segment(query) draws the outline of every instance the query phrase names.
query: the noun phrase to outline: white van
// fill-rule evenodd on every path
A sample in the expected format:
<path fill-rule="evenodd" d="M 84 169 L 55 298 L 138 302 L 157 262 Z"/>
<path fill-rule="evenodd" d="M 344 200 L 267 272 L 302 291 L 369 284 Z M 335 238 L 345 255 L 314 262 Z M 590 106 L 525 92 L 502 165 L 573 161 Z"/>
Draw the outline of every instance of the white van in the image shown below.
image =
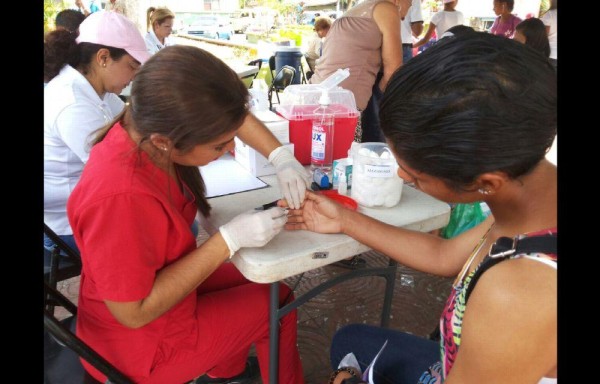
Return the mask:
<path fill-rule="evenodd" d="M 253 24 L 257 17 L 257 13 L 253 10 L 249 9 L 242 9 L 231 15 L 231 22 L 235 33 L 244 33 L 250 24 Z"/>

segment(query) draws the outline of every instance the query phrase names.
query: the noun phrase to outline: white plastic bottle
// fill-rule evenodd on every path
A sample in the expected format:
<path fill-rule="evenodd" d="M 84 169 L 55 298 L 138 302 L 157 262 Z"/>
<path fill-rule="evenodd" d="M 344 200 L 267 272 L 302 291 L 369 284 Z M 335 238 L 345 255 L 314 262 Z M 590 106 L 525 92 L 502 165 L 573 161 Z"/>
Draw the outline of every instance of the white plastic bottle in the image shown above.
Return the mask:
<path fill-rule="evenodd" d="M 250 111 L 255 114 L 256 112 L 265 111 L 269 110 L 268 95 L 268 87 L 263 79 L 257 79 L 252 80 L 252 86 L 249 90 L 250 98 Z"/>
<path fill-rule="evenodd" d="M 314 112 L 314 117 L 312 122 L 311 155 L 311 170 L 319 168 L 328 173 L 331 171 L 333 160 L 334 126 L 335 118 L 334 112 L 330 107 L 330 99 L 327 90 L 323 90 L 319 102 L 320 106 Z"/>
<path fill-rule="evenodd" d="M 343 173 L 342 173 L 339 178 L 338 193 L 341 195 L 347 195 L 347 184 L 346 175 Z"/>

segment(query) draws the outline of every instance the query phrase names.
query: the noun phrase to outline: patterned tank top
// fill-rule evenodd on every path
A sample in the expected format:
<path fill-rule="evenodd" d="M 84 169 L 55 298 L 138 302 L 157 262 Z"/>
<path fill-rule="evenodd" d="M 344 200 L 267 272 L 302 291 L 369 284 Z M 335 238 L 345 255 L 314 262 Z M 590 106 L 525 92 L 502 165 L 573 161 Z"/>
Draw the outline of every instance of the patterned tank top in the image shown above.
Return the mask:
<path fill-rule="evenodd" d="M 445 305 L 440 321 L 440 342 L 441 362 L 434 363 L 420 378 L 417 384 L 427 384 L 442 383 L 449 373 L 456 358 L 461 341 L 463 316 L 466 309 L 466 293 L 472 278 L 483 263 L 483 260 L 472 272 L 465 276 L 462 272 L 453 285 L 452 290 Z M 516 254 L 509 257 L 511 259 L 520 258 L 524 257 L 538 260 L 556 267 L 557 263 L 557 254 L 528 253 L 530 254 Z M 540 236 L 548 234 L 557 234 L 557 228 L 553 228 L 519 235 L 519 239 L 527 237 Z M 469 261 L 479 252 L 490 230 L 488 230 L 473 251 L 469 259 Z M 556 379 L 551 379 L 543 378 L 539 383 L 557 382 Z M 467 262 L 462 271 L 468 271 L 470 262 Z"/>

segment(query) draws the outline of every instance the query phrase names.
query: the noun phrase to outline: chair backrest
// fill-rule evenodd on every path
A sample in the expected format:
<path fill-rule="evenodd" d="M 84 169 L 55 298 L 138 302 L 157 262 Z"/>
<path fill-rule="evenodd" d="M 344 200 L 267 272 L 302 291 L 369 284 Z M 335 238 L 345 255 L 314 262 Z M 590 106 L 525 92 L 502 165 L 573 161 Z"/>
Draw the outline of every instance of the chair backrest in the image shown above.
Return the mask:
<path fill-rule="evenodd" d="M 56 288 L 58 282 L 75 277 L 80 275 L 82 266 L 80 256 L 78 252 L 70 247 L 51 229 L 44 222 L 44 233 L 54 244 L 51 250 L 43 246 L 44 258 L 44 280 L 51 288 Z M 53 305 L 51 300 L 49 300 L 46 309 L 53 311 Z"/>
<path fill-rule="evenodd" d="M 249 62 L 247 65 L 252 66 L 258 66 L 259 71 L 257 71 L 254 75 L 252 79 L 256 79 L 259 74 L 263 63 L 262 59 L 257 59 Z M 251 88 L 252 86 L 252 82 L 249 87 Z"/>
<path fill-rule="evenodd" d="M 71 301 L 44 281 L 44 294 L 45 300 L 51 300 L 66 309 L 72 315 L 64 319 L 60 320 L 50 311 L 44 308 L 44 384 L 96 383 L 98 382 L 87 373 L 80 362 L 79 357 L 84 359 L 108 377 L 106 383 L 123 384 L 129 384 L 133 382 L 79 338 L 75 334 L 75 328 L 77 308 Z"/>
<path fill-rule="evenodd" d="M 262 59 L 258 59 L 250 61 L 247 65 L 254 66 L 258 66 L 258 67 L 260 71 L 263 62 Z"/>
<path fill-rule="evenodd" d="M 44 233 L 47 237 L 51 239 L 56 246 L 61 252 L 62 255 L 68 257 L 73 262 L 77 263 L 81 263 L 80 255 L 78 251 L 72 248 L 57 235 L 48 225 L 44 223 Z"/>
<path fill-rule="evenodd" d="M 271 74 L 271 78 L 273 79 L 275 78 L 276 70 L 275 56 L 271 56 L 268 61 L 269 67 Z"/>
<path fill-rule="evenodd" d="M 296 69 L 293 67 L 288 65 L 284 65 L 279 71 L 273 80 L 273 88 L 277 91 L 281 91 L 285 89 L 289 85 L 293 82 L 294 78 L 296 75 Z"/>

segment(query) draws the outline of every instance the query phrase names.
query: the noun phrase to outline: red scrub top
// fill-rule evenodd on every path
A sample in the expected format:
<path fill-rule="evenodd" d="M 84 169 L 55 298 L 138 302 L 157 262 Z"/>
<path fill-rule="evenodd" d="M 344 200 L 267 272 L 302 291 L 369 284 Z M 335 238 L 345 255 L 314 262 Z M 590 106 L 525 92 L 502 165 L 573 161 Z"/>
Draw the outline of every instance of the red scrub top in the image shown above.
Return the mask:
<path fill-rule="evenodd" d="M 118 122 L 109 132 L 103 141 L 94 146 L 80 180 L 69 198 L 67 212 L 83 260 L 78 308 L 77 335 L 109 361 L 115 363 L 128 377 L 146 377 L 155 363 L 167 357 L 175 347 L 179 350 L 194 347 L 198 332 L 195 319 L 196 305 L 195 290 L 161 317 L 138 329 L 130 329 L 120 324 L 109 311 L 103 300 L 122 302 L 139 301 L 150 294 L 157 272 L 165 266 L 196 248 L 195 239 L 190 229 L 197 210 L 191 193 L 182 193 L 173 178 L 152 163 L 146 153 L 139 149 Z M 101 381 L 105 377 L 82 360 L 86 370 Z"/>

